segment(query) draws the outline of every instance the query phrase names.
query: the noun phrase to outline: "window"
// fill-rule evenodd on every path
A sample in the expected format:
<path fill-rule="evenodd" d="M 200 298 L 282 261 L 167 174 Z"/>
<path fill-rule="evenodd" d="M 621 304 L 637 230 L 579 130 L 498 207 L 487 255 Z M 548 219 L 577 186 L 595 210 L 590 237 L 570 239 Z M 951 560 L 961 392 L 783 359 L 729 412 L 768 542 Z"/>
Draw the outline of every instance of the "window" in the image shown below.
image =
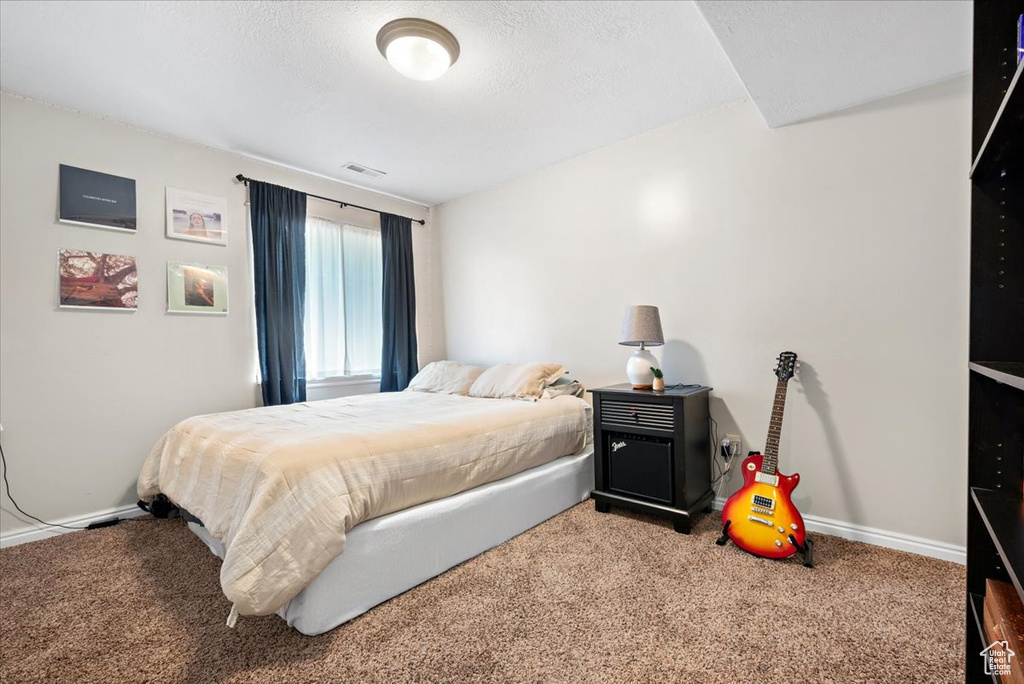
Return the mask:
<path fill-rule="evenodd" d="M 382 259 L 381 236 L 379 230 L 341 224 L 327 219 L 309 216 L 306 223 L 306 307 L 304 324 L 307 379 L 312 380 L 351 375 L 380 375 L 382 348 Z"/>

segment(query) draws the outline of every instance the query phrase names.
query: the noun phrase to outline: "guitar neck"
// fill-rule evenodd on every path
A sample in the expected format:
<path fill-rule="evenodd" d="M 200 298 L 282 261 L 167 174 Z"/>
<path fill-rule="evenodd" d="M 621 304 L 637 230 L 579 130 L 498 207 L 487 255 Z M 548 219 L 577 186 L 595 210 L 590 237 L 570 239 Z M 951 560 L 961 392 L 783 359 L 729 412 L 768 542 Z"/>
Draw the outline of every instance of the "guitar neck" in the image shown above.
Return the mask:
<path fill-rule="evenodd" d="M 787 389 L 787 381 L 778 380 L 766 445 L 764 458 L 762 463 L 761 472 L 770 475 L 775 475 L 777 471 L 778 453 Z"/>

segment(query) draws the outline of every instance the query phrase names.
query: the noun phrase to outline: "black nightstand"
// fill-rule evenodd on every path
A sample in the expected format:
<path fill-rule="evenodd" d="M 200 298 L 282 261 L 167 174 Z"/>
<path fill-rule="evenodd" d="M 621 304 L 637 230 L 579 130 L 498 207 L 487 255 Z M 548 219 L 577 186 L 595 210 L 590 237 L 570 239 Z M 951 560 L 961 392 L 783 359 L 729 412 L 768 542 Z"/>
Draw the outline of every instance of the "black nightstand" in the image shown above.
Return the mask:
<path fill-rule="evenodd" d="M 613 505 L 671 518 L 676 532 L 689 533 L 693 516 L 700 511 L 710 511 L 714 495 L 711 485 L 711 452 L 709 424 L 709 394 L 712 388 L 702 386 L 656 392 L 649 390 L 634 390 L 628 383 L 590 390 L 594 397 L 595 463 L 595 489 L 592 493 L 596 510 L 605 514 Z"/>

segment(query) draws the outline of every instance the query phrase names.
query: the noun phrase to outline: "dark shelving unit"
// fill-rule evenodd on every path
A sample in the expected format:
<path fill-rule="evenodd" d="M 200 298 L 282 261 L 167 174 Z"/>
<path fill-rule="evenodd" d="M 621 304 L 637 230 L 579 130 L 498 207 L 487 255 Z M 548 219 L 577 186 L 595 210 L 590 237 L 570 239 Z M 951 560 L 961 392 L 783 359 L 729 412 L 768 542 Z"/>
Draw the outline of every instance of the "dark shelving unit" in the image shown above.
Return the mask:
<path fill-rule="evenodd" d="M 1005 384 L 1024 390 L 1024 363 L 1004 362 L 969 362 L 969 368 L 970 370 Z"/>
<path fill-rule="evenodd" d="M 1024 587 L 1021 582 L 1024 577 L 1024 504 L 1019 493 L 1005 494 L 984 489 L 972 488 L 971 493 L 975 506 L 979 512 L 999 557 L 1002 562 L 1001 569 L 1004 570 L 1020 595 L 1024 596 Z"/>
<path fill-rule="evenodd" d="M 1017 91 L 1024 69 L 1024 61 L 1017 66 L 1012 80 L 975 158 L 971 171 L 971 179 L 981 179 L 995 176 L 1005 170 L 1018 171 L 1021 160 L 1021 149 L 1022 141 L 1018 131 L 1024 118 L 1024 102 Z M 1019 87 L 1024 88 L 1022 83 Z"/>
<path fill-rule="evenodd" d="M 1024 66 L 1016 65 L 1016 20 L 1024 11 L 1024 0 L 976 0 L 974 6 L 973 123 L 973 158 L 970 171 L 972 189 L 970 307 L 968 483 L 966 650 L 964 662 L 967 683 L 994 681 L 985 671 L 980 652 L 990 641 L 983 629 L 984 603 L 987 579 L 1011 582 L 1024 601 L 1024 349 L 1024 167 Z"/>
<path fill-rule="evenodd" d="M 975 634 L 980 635 L 978 638 L 984 641 L 985 637 L 983 627 L 983 603 L 984 597 L 973 593 L 968 593 L 968 629 L 971 634 L 972 626 Z M 982 675 L 976 679 L 971 679 L 971 673 L 968 673 L 968 681 L 994 682 L 994 684 L 1000 684 L 999 679 L 996 675 L 986 677 L 982 671 Z"/>

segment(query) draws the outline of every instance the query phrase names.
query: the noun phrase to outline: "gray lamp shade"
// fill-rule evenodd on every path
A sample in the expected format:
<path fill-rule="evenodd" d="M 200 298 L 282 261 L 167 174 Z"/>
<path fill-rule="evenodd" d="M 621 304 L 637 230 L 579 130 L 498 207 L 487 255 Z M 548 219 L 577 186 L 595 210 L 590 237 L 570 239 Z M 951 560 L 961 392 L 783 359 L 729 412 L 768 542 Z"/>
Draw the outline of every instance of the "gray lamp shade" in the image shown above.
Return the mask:
<path fill-rule="evenodd" d="M 656 346 L 665 344 L 658 307 L 647 305 L 633 305 L 628 308 L 624 319 L 620 344 L 630 346 L 639 346 L 643 345 Z"/>

